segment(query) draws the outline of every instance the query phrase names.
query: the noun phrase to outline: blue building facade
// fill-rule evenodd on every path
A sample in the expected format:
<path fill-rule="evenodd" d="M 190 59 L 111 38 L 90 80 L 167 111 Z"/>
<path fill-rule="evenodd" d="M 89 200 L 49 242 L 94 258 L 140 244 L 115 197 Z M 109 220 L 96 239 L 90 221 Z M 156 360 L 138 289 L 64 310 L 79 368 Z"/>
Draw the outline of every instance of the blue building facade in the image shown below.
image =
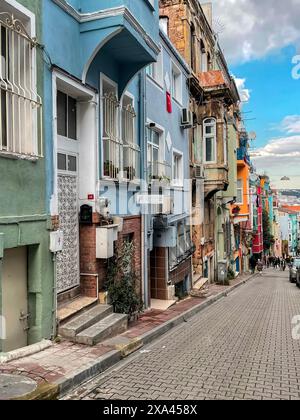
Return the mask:
<path fill-rule="evenodd" d="M 141 71 L 156 60 L 159 53 L 159 23 L 158 0 L 145 0 L 134 2 L 127 0 L 109 0 L 100 2 L 93 0 L 44 0 L 43 5 L 43 21 L 45 113 L 45 127 L 47 162 L 47 195 L 55 240 L 63 244 L 55 256 L 56 276 L 55 283 L 59 302 L 67 300 L 79 294 L 96 299 L 105 286 L 107 262 L 114 254 L 116 243 L 124 239 L 135 242 L 134 264 L 140 282 L 139 289 L 143 299 L 145 286 L 143 282 L 141 240 L 142 221 L 138 197 L 140 193 L 142 169 L 145 165 L 143 156 L 145 133 L 145 76 Z"/>
<path fill-rule="evenodd" d="M 174 48 L 165 33 L 161 30 L 160 35 L 161 52 L 156 63 L 149 66 L 147 70 L 146 93 L 146 108 L 147 176 L 150 195 L 151 209 L 149 216 L 145 215 L 145 224 L 147 232 L 144 233 L 145 243 L 145 261 L 148 261 L 150 293 L 149 299 L 172 300 L 182 296 L 190 290 L 192 281 L 192 260 L 193 246 L 191 238 L 190 213 L 190 196 L 191 186 L 189 180 L 189 126 L 183 119 L 183 115 L 189 107 L 189 97 L 188 84 L 189 68 Z M 154 199 L 158 198 L 158 206 Z"/>

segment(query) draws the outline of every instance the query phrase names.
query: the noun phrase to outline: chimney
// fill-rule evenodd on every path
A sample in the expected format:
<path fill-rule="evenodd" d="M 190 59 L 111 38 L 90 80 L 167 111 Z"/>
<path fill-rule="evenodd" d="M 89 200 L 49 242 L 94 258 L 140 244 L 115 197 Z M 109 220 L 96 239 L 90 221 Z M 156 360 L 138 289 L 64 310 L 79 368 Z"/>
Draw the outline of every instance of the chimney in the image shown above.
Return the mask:
<path fill-rule="evenodd" d="M 201 3 L 201 6 L 203 11 L 210 26 L 212 29 L 213 23 L 213 8 L 212 3 Z"/>

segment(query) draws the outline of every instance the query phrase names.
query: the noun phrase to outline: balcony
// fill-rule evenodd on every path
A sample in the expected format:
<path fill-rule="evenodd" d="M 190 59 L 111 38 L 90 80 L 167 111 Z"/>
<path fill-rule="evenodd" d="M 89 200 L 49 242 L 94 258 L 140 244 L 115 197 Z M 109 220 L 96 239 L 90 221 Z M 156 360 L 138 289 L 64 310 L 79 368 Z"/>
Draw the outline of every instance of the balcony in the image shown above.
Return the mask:
<path fill-rule="evenodd" d="M 205 198 L 208 199 L 213 197 L 217 192 L 222 191 L 227 191 L 229 184 L 229 171 L 227 167 L 216 164 L 214 165 L 205 165 L 205 179 L 204 183 L 205 189 Z"/>
<path fill-rule="evenodd" d="M 251 161 L 250 156 L 248 153 L 248 148 L 244 146 L 241 146 L 237 151 L 237 159 L 239 162 L 243 162 L 243 164 L 251 165 Z"/>

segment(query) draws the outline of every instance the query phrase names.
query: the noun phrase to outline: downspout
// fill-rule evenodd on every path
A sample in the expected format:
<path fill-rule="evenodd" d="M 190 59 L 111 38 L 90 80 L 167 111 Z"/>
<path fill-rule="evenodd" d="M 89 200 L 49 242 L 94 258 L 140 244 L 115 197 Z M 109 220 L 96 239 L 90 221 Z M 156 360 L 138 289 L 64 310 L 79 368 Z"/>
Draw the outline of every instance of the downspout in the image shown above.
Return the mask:
<path fill-rule="evenodd" d="M 141 150 L 142 150 L 141 157 L 141 183 L 142 187 L 141 192 L 143 194 L 147 194 L 147 181 L 148 177 L 147 164 L 147 158 L 146 135 L 146 83 L 145 70 L 142 70 L 139 74 L 140 105 L 140 134 Z M 149 305 L 148 275 L 148 231 L 147 227 L 148 225 L 148 221 L 146 212 L 142 212 L 142 245 L 141 249 L 142 275 L 142 295 L 144 301 L 145 309 L 147 309 Z"/>
<path fill-rule="evenodd" d="M 52 332 L 52 340 L 56 340 L 55 339 L 57 335 L 57 254 L 55 253 L 53 253 L 52 261 L 53 261 L 54 276 L 53 295 L 53 308 L 52 312 L 53 314 L 52 321 L 53 325 Z"/>

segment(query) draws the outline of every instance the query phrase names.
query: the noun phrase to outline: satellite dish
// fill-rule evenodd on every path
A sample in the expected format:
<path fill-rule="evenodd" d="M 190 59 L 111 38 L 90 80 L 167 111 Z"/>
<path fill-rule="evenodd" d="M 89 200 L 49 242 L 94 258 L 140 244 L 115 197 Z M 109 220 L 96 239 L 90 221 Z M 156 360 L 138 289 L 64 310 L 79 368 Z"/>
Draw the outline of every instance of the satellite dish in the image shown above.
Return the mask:
<path fill-rule="evenodd" d="M 250 132 L 248 136 L 250 137 L 248 138 L 252 141 L 255 141 L 257 137 L 257 136 L 256 132 L 252 131 L 253 132 Z"/>

